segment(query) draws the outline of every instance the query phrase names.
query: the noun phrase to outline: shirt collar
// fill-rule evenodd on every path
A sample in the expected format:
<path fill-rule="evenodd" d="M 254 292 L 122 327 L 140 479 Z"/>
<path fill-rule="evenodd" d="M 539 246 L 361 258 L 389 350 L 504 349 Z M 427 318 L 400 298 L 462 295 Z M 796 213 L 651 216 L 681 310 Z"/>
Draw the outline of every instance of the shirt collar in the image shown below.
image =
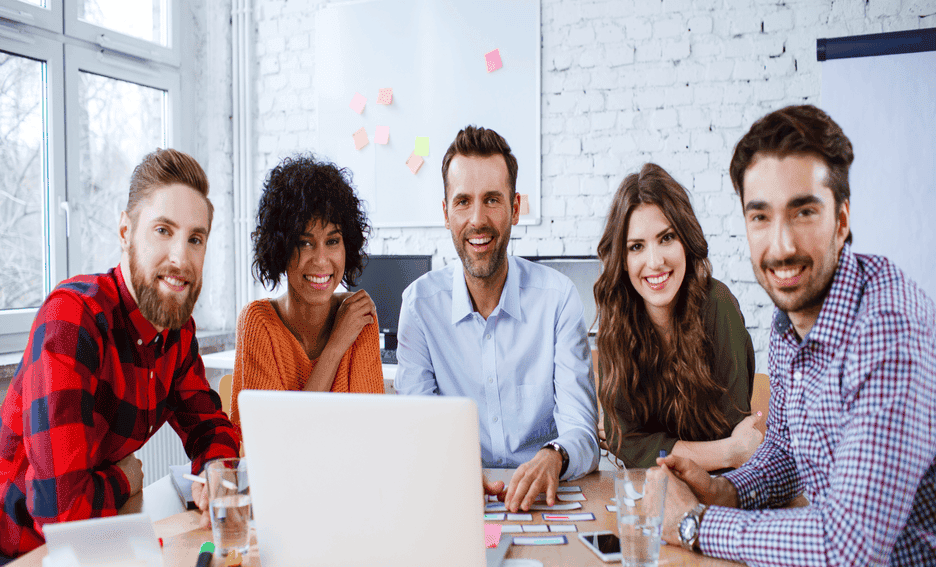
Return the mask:
<path fill-rule="evenodd" d="M 862 270 L 851 248 L 850 243 L 846 243 L 843 247 L 831 286 L 815 323 L 802 342 L 812 341 L 832 347 L 837 346 L 844 338 L 848 326 L 846 323 L 858 309 L 861 297 L 861 288 Z M 786 313 L 778 309 L 774 321 L 774 330 L 780 335 L 793 332 L 792 323 Z"/>
<path fill-rule="evenodd" d="M 124 305 L 128 313 L 128 317 L 143 344 L 150 344 L 159 334 L 154 326 L 142 314 L 126 283 L 125 279 L 122 273 L 122 266 L 118 265 L 115 270 L 119 291 L 121 301 Z M 162 334 L 166 335 L 166 330 Z"/>
<path fill-rule="evenodd" d="M 521 319 L 522 313 L 519 298 L 520 278 L 519 269 L 514 256 L 507 255 L 506 259 L 508 263 L 508 272 L 504 287 L 497 307 L 492 311 L 491 315 L 497 315 L 499 311 L 517 319 Z M 454 267 L 452 278 L 452 303 L 451 324 L 456 324 L 472 314 L 474 310 L 468 290 L 464 274 L 464 268 L 462 264 L 461 269 Z"/>

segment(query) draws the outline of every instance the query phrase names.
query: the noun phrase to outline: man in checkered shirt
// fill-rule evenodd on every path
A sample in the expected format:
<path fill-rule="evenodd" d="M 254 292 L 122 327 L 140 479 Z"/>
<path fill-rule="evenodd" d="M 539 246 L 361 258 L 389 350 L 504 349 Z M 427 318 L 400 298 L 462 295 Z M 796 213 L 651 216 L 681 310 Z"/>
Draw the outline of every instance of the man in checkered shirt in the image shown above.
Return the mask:
<path fill-rule="evenodd" d="M 852 144 L 833 120 L 813 105 L 783 108 L 758 120 L 736 146 L 730 168 L 733 183 L 741 199 L 755 276 L 776 305 L 769 350 L 771 394 L 767 437 L 746 465 L 721 477 L 710 477 L 691 461 L 671 456 L 658 461 L 671 471 L 663 539 L 714 556 L 759 565 L 936 565 L 936 307 L 920 288 L 887 258 L 853 253 L 850 245 L 848 168 L 853 160 Z M 811 502 L 808 507 L 779 509 L 801 492 Z"/>
<path fill-rule="evenodd" d="M 191 317 L 201 286 L 202 269 L 212 216 L 206 174 L 192 157 L 174 150 L 158 150 L 148 155 L 132 174 L 127 208 L 119 222 L 122 263 L 105 274 L 76 276 L 59 284 L 39 309 L 22 359 L 0 410 L 0 562 L 42 545 L 44 524 L 114 515 L 142 486 L 141 462 L 133 455 L 166 421 L 177 431 L 192 462 L 192 472 L 198 474 L 209 459 L 238 456 L 239 442 L 235 430 L 221 409 L 220 397 L 208 387 Z"/>

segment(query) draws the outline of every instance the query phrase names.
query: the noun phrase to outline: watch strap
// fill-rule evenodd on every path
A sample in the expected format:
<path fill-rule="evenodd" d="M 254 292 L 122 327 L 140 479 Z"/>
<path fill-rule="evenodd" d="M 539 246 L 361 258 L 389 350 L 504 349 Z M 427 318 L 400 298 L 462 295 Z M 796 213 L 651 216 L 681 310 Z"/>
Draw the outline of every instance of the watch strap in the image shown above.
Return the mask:
<path fill-rule="evenodd" d="M 692 551 L 696 550 L 700 535 L 702 518 L 707 508 L 706 504 L 698 503 L 695 507 L 684 514 L 677 526 L 677 530 L 681 546 L 685 549 Z M 695 525 L 695 529 L 693 535 L 688 539 L 684 539 L 683 528 L 683 523 L 691 518 Z"/>
<path fill-rule="evenodd" d="M 561 445 L 558 442 L 552 441 L 545 444 L 542 448 L 555 450 L 560 454 L 562 461 L 561 469 L 559 475 L 560 479 L 564 475 L 569 465 L 569 456 L 567 450 Z"/>

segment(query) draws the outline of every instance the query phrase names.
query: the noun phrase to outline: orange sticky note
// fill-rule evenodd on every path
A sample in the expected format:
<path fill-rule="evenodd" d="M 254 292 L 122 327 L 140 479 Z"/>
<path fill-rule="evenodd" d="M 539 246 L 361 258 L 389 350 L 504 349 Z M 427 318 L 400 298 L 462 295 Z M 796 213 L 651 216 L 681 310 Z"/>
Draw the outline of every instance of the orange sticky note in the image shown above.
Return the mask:
<path fill-rule="evenodd" d="M 353 135 L 353 139 L 356 149 L 359 150 L 366 146 L 369 142 L 365 128 L 361 127 L 360 129 L 356 131 Z"/>
<path fill-rule="evenodd" d="M 529 198 L 527 194 L 520 194 L 520 210 L 519 215 L 528 215 L 530 212 L 529 202 Z"/>
<path fill-rule="evenodd" d="M 495 49 L 485 54 L 485 58 L 486 62 L 487 72 L 491 72 L 501 68 L 503 66 L 499 51 L 499 49 Z"/>
<path fill-rule="evenodd" d="M 389 126 L 377 126 L 375 134 L 375 143 L 380 144 L 387 144 L 389 137 Z"/>
<path fill-rule="evenodd" d="M 422 165 L 423 165 L 424 161 L 421 157 L 414 153 L 406 160 L 406 164 L 413 174 L 416 174 Z"/>
<path fill-rule="evenodd" d="M 356 92 L 349 106 L 352 110 L 359 114 L 363 112 L 367 99 L 361 94 Z"/>
<path fill-rule="evenodd" d="M 487 548 L 493 548 L 497 547 L 501 536 L 502 528 L 501 524 L 490 524 L 486 523 L 484 527 L 485 529 L 485 542 Z"/>
<path fill-rule="evenodd" d="M 378 90 L 377 104 L 388 105 L 392 103 L 393 92 L 392 88 L 382 88 Z"/>

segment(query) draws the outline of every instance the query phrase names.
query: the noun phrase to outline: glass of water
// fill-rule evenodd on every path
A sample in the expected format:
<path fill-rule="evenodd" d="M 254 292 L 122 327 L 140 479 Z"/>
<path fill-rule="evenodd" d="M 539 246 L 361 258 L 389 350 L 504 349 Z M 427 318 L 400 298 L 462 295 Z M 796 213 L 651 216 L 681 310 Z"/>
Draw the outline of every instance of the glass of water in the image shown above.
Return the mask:
<path fill-rule="evenodd" d="M 207 483 L 209 494 L 209 506 L 213 540 L 218 555 L 224 556 L 234 549 L 243 555 L 247 552 L 249 545 L 249 524 L 251 516 L 251 507 L 246 460 L 242 458 L 224 458 L 209 462 L 206 468 Z"/>
<path fill-rule="evenodd" d="M 617 502 L 617 516 L 623 567 L 654 567 L 658 566 L 667 482 L 667 476 L 659 466 L 648 469 L 624 469 L 617 473 L 615 479 L 615 494 Z"/>

